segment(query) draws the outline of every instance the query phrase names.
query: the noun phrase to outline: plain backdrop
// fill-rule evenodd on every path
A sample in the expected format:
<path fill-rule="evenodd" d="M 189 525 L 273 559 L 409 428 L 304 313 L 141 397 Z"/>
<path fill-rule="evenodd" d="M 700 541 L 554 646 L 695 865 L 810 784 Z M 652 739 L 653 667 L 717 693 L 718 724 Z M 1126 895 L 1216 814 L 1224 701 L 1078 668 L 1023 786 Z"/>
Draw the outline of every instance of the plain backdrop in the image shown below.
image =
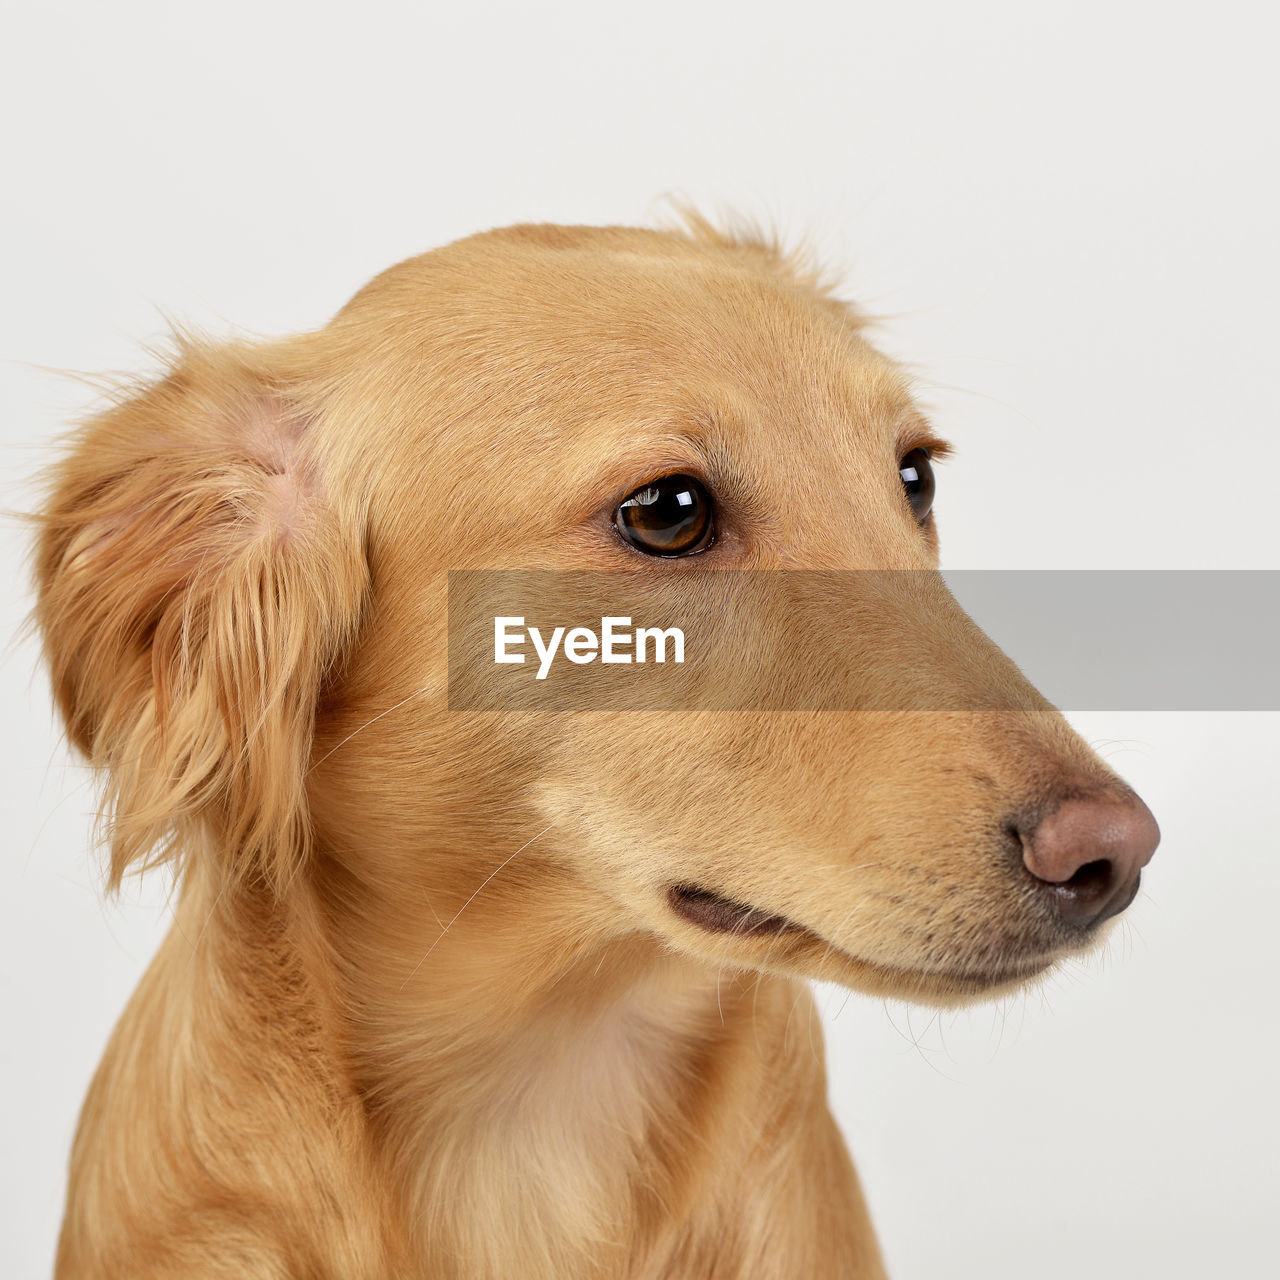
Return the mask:
<path fill-rule="evenodd" d="M 943 2 L 729 5 L 691 3 L 406 5 L 91 3 L 9 6 L 1 61 L 3 505 L 30 506 L 32 474 L 95 391 L 53 372 L 141 370 L 169 315 L 212 332 L 283 333 L 322 324 L 367 278 L 392 262 L 480 228 L 516 221 L 653 222 L 673 194 L 712 214 L 732 208 L 812 243 L 881 322 L 878 341 L 917 370 L 922 402 L 959 451 L 942 473 L 937 506 L 948 567 L 1280 568 L 1272 506 L 1277 460 L 1276 10 L 1256 4 Z M 1165 835 L 1142 894 L 1101 959 L 1076 964 L 1035 995 L 944 1017 L 826 990 L 832 1100 L 863 1175 L 891 1271 L 897 1279 L 1276 1276 L 1276 904 L 1280 883 L 1276 715 L 1091 712 L 1073 720 L 1152 805 Z M 0 961 L 4 1023 L 0 1087 L 0 1271 L 13 1278 L 48 1274 L 75 1114 L 111 1026 L 165 927 L 165 884 L 145 881 L 104 905 L 90 839 L 94 787 L 62 746 L 33 644 L 19 638 L 4 651 Z M 22 529 L 4 525 L 4 631 L 13 635 L 28 608 Z"/>

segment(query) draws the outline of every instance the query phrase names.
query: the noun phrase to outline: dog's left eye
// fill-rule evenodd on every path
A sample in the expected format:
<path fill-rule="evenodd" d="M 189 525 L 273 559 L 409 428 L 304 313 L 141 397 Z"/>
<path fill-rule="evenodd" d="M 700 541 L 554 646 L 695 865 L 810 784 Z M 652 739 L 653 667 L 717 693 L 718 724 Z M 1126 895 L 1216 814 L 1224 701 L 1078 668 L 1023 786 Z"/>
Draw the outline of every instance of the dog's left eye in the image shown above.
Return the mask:
<path fill-rule="evenodd" d="M 691 555 L 705 550 L 712 542 L 714 533 L 713 506 L 710 495 L 701 482 L 686 473 L 659 478 L 631 494 L 615 510 L 615 526 L 623 539 L 636 549 L 653 556 L 674 557 Z"/>
<path fill-rule="evenodd" d="M 916 521 L 922 524 L 929 514 L 935 493 L 935 479 L 928 450 L 920 447 L 908 452 L 899 462 L 899 475 Z"/>

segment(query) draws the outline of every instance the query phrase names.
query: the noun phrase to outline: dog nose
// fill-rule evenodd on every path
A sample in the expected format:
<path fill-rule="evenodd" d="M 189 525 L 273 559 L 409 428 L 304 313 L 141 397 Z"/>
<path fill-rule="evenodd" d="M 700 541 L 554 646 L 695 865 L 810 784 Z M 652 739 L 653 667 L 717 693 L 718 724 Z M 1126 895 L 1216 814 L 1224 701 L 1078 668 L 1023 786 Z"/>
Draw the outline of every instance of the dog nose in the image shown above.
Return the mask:
<path fill-rule="evenodd" d="M 1125 909 L 1137 893 L 1141 869 L 1149 862 L 1161 837 L 1154 816 L 1138 796 L 1086 796 L 1067 799 L 1028 829 L 1019 826 L 1024 866 L 1041 886 L 1062 921 L 1080 927 L 1092 926 Z"/>

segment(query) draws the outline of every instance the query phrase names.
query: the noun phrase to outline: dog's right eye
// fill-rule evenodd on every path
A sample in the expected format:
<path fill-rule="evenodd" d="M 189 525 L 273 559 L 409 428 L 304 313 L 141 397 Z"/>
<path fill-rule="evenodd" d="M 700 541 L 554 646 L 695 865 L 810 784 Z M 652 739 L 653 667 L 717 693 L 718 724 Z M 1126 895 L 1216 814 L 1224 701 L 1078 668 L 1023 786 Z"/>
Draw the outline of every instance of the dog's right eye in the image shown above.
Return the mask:
<path fill-rule="evenodd" d="M 918 523 L 923 524 L 930 512 L 935 491 L 935 480 L 928 449 L 918 447 L 908 452 L 899 463 L 900 478 L 911 509 Z"/>
<path fill-rule="evenodd" d="M 649 555 L 664 557 L 688 556 L 705 550 L 714 540 L 713 504 L 709 493 L 701 482 L 686 473 L 659 478 L 632 493 L 616 509 L 614 522 L 619 535 L 634 548 Z"/>

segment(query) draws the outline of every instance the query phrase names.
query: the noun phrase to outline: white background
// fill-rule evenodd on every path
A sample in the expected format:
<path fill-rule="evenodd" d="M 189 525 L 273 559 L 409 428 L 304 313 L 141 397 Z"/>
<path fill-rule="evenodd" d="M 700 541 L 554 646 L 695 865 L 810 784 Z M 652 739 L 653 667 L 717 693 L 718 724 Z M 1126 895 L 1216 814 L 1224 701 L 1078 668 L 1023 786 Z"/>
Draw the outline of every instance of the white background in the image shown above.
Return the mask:
<path fill-rule="evenodd" d="M 398 259 L 487 226 L 521 220 L 648 222 L 665 192 L 758 216 L 812 242 L 845 274 L 849 294 L 885 317 L 881 344 L 920 369 L 922 399 L 959 450 L 940 480 L 944 562 L 952 567 L 1280 568 L 1271 506 L 1277 483 L 1277 208 L 1274 8 L 1233 3 L 1028 4 L 1015 0 L 713 6 L 688 3 L 437 6 L 117 3 L 26 5 L 6 18 L 0 97 L 5 128 L 1 355 L 4 505 L 30 505 L 27 479 L 92 392 L 47 370 L 138 370 L 167 313 L 217 332 L 282 333 L 319 325 L 369 276 Z M 1079 965 L 1038 995 L 943 1018 L 827 991 L 833 1103 L 860 1165 L 892 1273 L 899 1279 L 1280 1275 L 1273 1232 L 1277 1185 L 1275 908 L 1280 891 L 1276 715 L 1093 714 L 1075 720 L 1150 802 L 1166 834 L 1141 896 L 1103 959 Z M 148 883 L 103 906 L 88 843 L 93 788 L 62 748 L 31 643 L 4 650 L 0 971 L 4 1003 L 0 1223 L 7 1277 L 47 1274 L 76 1111 L 108 1031 L 164 928 L 163 884 Z M 26 610 L 22 532 L 4 526 L 4 631 L 13 633 Z"/>

